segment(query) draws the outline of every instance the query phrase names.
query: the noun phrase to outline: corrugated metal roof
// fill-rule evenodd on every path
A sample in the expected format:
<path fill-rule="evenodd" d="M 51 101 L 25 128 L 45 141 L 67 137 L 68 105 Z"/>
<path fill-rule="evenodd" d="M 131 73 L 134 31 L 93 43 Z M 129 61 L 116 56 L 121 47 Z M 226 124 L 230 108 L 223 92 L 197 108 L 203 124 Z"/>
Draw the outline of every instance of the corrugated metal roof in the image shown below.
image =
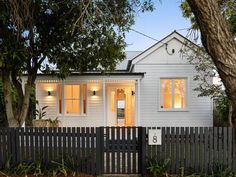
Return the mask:
<path fill-rule="evenodd" d="M 126 56 L 126 57 L 121 63 L 117 64 L 116 70 L 126 70 L 127 68 L 128 61 L 133 59 L 135 57 L 141 53 L 143 52 L 141 51 L 127 51 L 125 52 Z"/>

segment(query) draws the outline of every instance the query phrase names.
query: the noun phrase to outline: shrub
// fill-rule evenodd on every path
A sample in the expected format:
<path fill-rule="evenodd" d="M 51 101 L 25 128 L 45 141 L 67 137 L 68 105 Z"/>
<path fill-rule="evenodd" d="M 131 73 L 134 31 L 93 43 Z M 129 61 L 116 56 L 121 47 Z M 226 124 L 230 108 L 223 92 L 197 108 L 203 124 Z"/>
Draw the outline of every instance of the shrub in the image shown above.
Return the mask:
<path fill-rule="evenodd" d="M 170 161 L 169 159 L 165 160 L 158 161 L 156 158 L 152 158 L 154 159 L 150 159 L 148 162 L 148 166 L 147 169 L 150 173 L 152 175 L 155 177 L 163 177 L 167 176 L 167 165 L 168 165 Z"/>

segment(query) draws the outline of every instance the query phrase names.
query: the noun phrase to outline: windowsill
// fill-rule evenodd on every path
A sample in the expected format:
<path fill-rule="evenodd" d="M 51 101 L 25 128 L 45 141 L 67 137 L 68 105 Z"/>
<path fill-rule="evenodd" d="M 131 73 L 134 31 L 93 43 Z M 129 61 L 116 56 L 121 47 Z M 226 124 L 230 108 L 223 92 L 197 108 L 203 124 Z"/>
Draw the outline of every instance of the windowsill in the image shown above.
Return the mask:
<path fill-rule="evenodd" d="M 62 114 L 58 115 L 59 118 L 66 117 L 86 117 L 89 115 L 85 114 L 81 115 L 77 114 L 67 114 L 63 115 Z"/>
<path fill-rule="evenodd" d="M 187 109 L 161 109 L 161 108 L 157 111 L 160 112 L 189 112 L 189 110 Z"/>

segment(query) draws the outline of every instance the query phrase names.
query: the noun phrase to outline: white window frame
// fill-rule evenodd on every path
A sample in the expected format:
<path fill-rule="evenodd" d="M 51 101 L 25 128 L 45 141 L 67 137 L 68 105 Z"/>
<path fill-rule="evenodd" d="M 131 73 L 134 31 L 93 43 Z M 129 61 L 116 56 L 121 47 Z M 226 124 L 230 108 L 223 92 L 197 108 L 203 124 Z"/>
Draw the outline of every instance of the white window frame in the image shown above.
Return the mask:
<path fill-rule="evenodd" d="M 158 110 L 162 112 L 162 111 L 165 112 L 172 112 L 174 111 L 179 112 L 177 111 L 183 112 L 187 112 L 188 110 L 189 94 L 189 82 L 188 84 L 189 80 L 188 77 L 161 77 L 159 81 L 159 108 Z M 186 80 L 186 108 L 174 108 L 174 80 L 182 80 L 180 79 L 185 80 Z M 161 108 L 161 97 L 162 99 L 161 90 L 161 80 L 171 80 L 172 82 L 172 108 L 170 109 L 165 108 Z"/>
<path fill-rule="evenodd" d="M 62 101 L 61 105 L 62 107 L 62 113 L 59 113 L 60 106 L 59 103 L 59 91 L 57 94 L 57 112 L 58 116 L 63 116 L 67 117 L 66 116 L 70 117 L 71 115 L 71 117 L 76 116 L 87 116 L 88 112 L 88 88 L 86 87 L 87 88 L 86 91 L 86 113 L 83 112 L 84 108 L 83 110 L 83 98 L 84 100 L 83 91 L 83 84 L 86 84 L 87 86 L 87 82 L 66 82 L 62 81 L 58 87 L 62 86 L 61 87 Z M 65 85 L 80 85 L 80 108 L 81 112 L 80 114 L 76 113 L 66 113 L 65 110 L 65 98 L 64 94 L 65 95 L 64 91 Z"/>

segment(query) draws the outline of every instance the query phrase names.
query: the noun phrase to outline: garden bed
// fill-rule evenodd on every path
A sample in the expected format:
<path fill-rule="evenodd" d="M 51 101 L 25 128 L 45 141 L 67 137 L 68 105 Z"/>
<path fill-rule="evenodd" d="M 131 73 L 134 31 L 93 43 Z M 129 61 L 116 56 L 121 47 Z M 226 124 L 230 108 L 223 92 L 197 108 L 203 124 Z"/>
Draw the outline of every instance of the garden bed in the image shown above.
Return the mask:
<path fill-rule="evenodd" d="M 42 175 L 26 174 L 21 175 L 17 174 L 12 174 L 8 173 L 0 172 L 0 177 L 20 177 L 18 176 L 23 177 L 45 177 L 54 176 L 52 175 Z M 80 174 L 73 176 L 75 175 L 69 174 L 65 177 L 96 177 L 95 176 L 84 173 L 80 173 Z M 65 175 L 61 173 L 62 174 L 55 174 L 57 175 L 53 177 L 64 177 L 66 176 Z"/>

